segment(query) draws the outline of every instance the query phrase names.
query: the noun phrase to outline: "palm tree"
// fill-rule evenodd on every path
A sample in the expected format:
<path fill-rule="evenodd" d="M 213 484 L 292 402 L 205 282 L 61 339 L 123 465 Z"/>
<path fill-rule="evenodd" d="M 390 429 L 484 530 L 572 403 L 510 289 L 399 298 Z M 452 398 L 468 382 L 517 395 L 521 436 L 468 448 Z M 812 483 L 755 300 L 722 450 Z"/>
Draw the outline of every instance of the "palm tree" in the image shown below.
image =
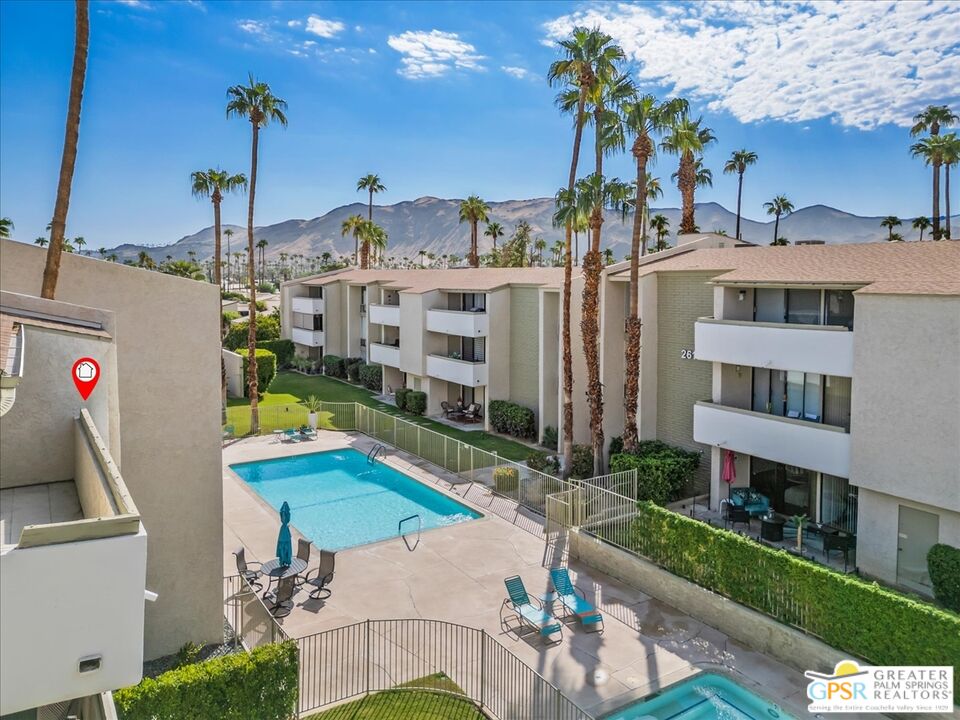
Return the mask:
<path fill-rule="evenodd" d="M 939 187 L 940 167 L 943 162 L 942 156 L 944 151 L 943 145 L 938 140 L 941 128 L 955 125 L 960 118 L 945 105 L 930 105 L 914 117 L 914 124 L 911 129 L 910 133 L 913 138 L 925 132 L 929 132 L 931 136 L 911 146 L 911 151 L 914 157 L 921 156 L 933 169 L 933 205 L 932 220 L 933 230 L 932 235 L 935 240 L 940 238 Z"/>
<path fill-rule="evenodd" d="M 370 252 L 372 248 L 376 257 L 377 252 L 385 249 L 387 242 L 387 235 L 383 228 L 369 220 L 361 220 L 359 228 L 359 235 L 361 243 L 361 269 L 367 269 L 369 262 Z"/>
<path fill-rule="evenodd" d="M 242 173 L 233 175 L 223 170 L 210 168 L 206 171 L 194 171 L 191 175 L 191 191 L 194 197 L 201 198 L 209 198 L 213 206 L 214 218 L 214 282 L 219 288 L 221 284 L 220 261 L 222 248 L 221 235 L 221 204 L 224 194 L 245 190 L 247 185 L 247 179 Z M 233 230 L 228 228 L 226 232 L 228 239 L 233 235 Z M 224 384 L 224 408 L 225 406 L 225 382 Z"/>
<path fill-rule="evenodd" d="M 651 227 L 655 230 L 657 237 L 657 242 L 655 248 L 658 251 L 665 250 L 668 246 L 665 239 L 669 231 L 669 219 L 662 214 L 658 213 L 652 217 L 650 221 Z"/>
<path fill-rule="evenodd" d="M 424 261 L 427 254 L 427 252 L 425 249 L 421 249 L 418 253 L 418 254 L 420 258 L 421 266 L 422 269 L 424 266 Z"/>
<path fill-rule="evenodd" d="M 459 223 L 470 222 L 470 250 L 467 257 L 469 265 L 474 268 L 479 267 L 478 240 L 478 222 L 487 222 L 489 209 L 488 205 L 478 195 L 471 195 L 465 200 L 461 202 L 459 210 Z"/>
<path fill-rule="evenodd" d="M 203 281 L 205 278 L 201 268 L 192 261 L 177 260 L 165 263 L 161 270 L 164 274 L 168 274 L 195 280 Z"/>
<path fill-rule="evenodd" d="M 733 152 L 725 164 L 723 170 L 724 174 L 732 174 L 736 173 L 738 176 L 738 185 L 736 219 L 735 239 L 742 239 L 740 234 L 741 216 L 741 206 L 743 182 L 744 173 L 748 167 L 754 165 L 758 159 L 757 153 L 745 149 L 741 149 Z"/>
<path fill-rule="evenodd" d="M 47 238 L 43 236 L 39 236 L 32 242 L 36 245 L 43 247 L 47 246 L 48 242 Z"/>
<path fill-rule="evenodd" d="M 615 259 L 612 249 L 608 247 L 604 249 L 603 253 L 602 253 L 605 265 L 610 265 L 614 263 Z"/>
<path fill-rule="evenodd" d="M 359 262 L 360 241 L 364 219 L 357 213 L 346 218 L 341 225 L 341 236 L 344 237 L 352 234 L 355 240 L 355 245 L 356 251 L 354 257 L 354 265 Z M 366 269 L 365 264 L 362 268 Z"/>
<path fill-rule="evenodd" d="M 250 287 L 250 298 L 248 322 L 248 381 L 251 415 L 251 434 L 259 434 L 258 382 L 257 378 L 256 343 L 256 297 L 254 271 L 254 209 L 256 189 L 259 131 L 273 120 L 285 127 L 287 123 L 285 101 L 273 95 L 267 83 L 258 82 L 250 75 L 248 85 L 234 85 L 227 90 L 229 101 L 226 108 L 227 117 L 236 116 L 250 120 L 252 131 L 250 183 L 249 187 L 247 224 L 248 280 Z"/>
<path fill-rule="evenodd" d="M 773 240 L 770 244 L 772 246 L 788 246 L 790 243 L 788 239 L 784 237 L 778 237 Z"/>
<path fill-rule="evenodd" d="M 156 264 L 152 257 L 147 252 L 142 250 L 138 254 L 137 265 L 138 267 L 151 270 L 156 268 Z"/>
<path fill-rule="evenodd" d="M 766 202 L 763 206 L 767 211 L 767 215 L 775 215 L 774 240 L 773 244 L 779 244 L 779 222 L 781 217 L 790 214 L 794 209 L 793 204 L 783 195 L 779 195 L 774 197 L 772 201 Z"/>
<path fill-rule="evenodd" d="M 10 238 L 11 232 L 15 227 L 11 219 L 3 216 L 0 220 L 0 238 Z"/>
<path fill-rule="evenodd" d="M 902 225 L 902 221 L 898 217 L 894 216 L 887 216 L 881 221 L 880 226 L 888 228 L 889 234 L 888 240 L 893 240 L 893 228 Z"/>
<path fill-rule="evenodd" d="M 923 232 L 931 227 L 931 221 L 925 216 L 919 216 L 913 220 L 912 225 L 913 229 L 918 229 L 920 232 L 919 240 L 923 241 Z"/>
<path fill-rule="evenodd" d="M 379 176 L 375 174 L 367 174 L 358 180 L 357 185 L 357 191 L 366 190 L 368 193 L 368 220 L 372 223 L 372 201 L 374 193 L 379 193 L 386 190 Z"/>
<path fill-rule="evenodd" d="M 576 93 L 573 147 L 568 181 L 563 200 L 558 196 L 559 209 L 565 226 L 564 277 L 562 320 L 563 426 L 563 477 L 567 478 L 572 467 L 573 451 L 573 380 L 571 326 L 572 264 L 571 242 L 576 218 L 575 187 L 583 130 L 586 119 L 586 103 L 599 78 L 615 75 L 615 64 L 624 58 L 623 50 L 613 42 L 612 37 L 595 28 L 576 27 L 570 37 L 559 42 L 563 57 L 551 64 L 547 76 L 550 86 L 560 85 Z M 557 99 L 562 108 L 565 94 L 562 90 Z"/>
<path fill-rule="evenodd" d="M 945 199 L 945 239 L 951 239 L 951 216 L 950 193 L 950 171 L 951 167 L 957 165 L 960 160 L 960 140 L 956 133 L 950 133 L 944 137 L 946 147 L 943 153 L 943 162 L 945 177 L 944 195 Z"/>
<path fill-rule="evenodd" d="M 235 232 L 232 228 L 226 228 L 223 232 L 227 240 L 227 252 L 226 256 L 227 260 L 227 265 L 226 267 L 227 271 L 225 289 L 229 290 L 230 284 L 230 266 L 229 259 L 231 255 L 231 240 Z"/>
<path fill-rule="evenodd" d="M 946 136 L 932 135 L 915 143 L 911 147 L 911 154 L 924 160 L 925 164 L 933 167 L 932 235 L 935 240 L 940 238 L 940 168 L 949 153 L 950 141 Z"/>
<path fill-rule="evenodd" d="M 661 144 L 662 149 L 679 157 L 679 165 L 676 175 L 679 189 L 682 196 L 682 209 L 680 234 L 696 233 L 694 198 L 698 180 L 696 160 L 706 147 L 717 140 L 710 129 L 702 126 L 702 117 L 693 122 L 684 114 L 670 127 L 670 133 Z"/>
<path fill-rule="evenodd" d="M 497 249 L 497 238 L 504 236 L 504 231 L 500 223 L 496 222 L 489 222 L 484 232 L 484 236 L 492 238 L 493 248 Z"/>
<path fill-rule="evenodd" d="M 659 177 L 647 177 L 647 201 L 644 205 L 643 210 L 643 225 L 641 245 L 641 255 L 646 254 L 648 245 L 649 227 L 649 219 L 650 203 L 663 197 L 663 190 Z"/>
<path fill-rule="evenodd" d="M 49 246 L 47 252 L 42 284 L 41 297 L 54 300 L 58 280 L 61 258 L 64 247 L 65 230 L 77 152 L 82 101 L 86 70 L 89 38 L 89 8 L 87 0 L 77 0 L 75 18 L 75 44 L 64 142 Z"/>
<path fill-rule="evenodd" d="M 542 237 L 538 237 L 534 243 L 534 247 L 538 254 L 538 261 L 541 266 L 543 265 L 543 250 L 546 249 L 547 245 L 546 241 Z"/>
<path fill-rule="evenodd" d="M 81 254 L 83 254 L 82 248 L 87 244 L 85 240 L 82 236 L 77 236 L 79 237 L 74 238 L 73 243 L 76 247 L 80 249 Z"/>
<path fill-rule="evenodd" d="M 260 239 L 256 244 L 257 249 L 260 251 L 260 284 L 263 284 L 265 271 L 265 250 L 269 243 L 266 239 Z"/>

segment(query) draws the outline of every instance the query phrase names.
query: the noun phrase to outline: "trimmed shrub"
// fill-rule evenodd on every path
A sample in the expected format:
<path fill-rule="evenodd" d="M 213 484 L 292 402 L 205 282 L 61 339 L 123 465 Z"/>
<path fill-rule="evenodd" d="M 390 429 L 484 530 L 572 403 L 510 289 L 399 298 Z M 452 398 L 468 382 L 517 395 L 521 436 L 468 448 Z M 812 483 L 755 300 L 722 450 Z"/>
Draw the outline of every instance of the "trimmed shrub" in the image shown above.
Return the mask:
<path fill-rule="evenodd" d="M 224 340 L 224 345 L 227 349 L 234 350 L 240 347 L 245 347 L 248 342 L 249 320 L 244 320 L 231 324 Z M 270 315 L 257 316 L 257 324 L 256 340 L 258 344 L 264 341 L 276 340 L 280 338 L 280 323 L 276 318 Z"/>
<path fill-rule="evenodd" d="M 411 390 L 406 394 L 405 403 L 405 410 L 415 415 L 421 415 L 426 411 L 427 403 L 427 397 L 426 392 Z"/>
<path fill-rule="evenodd" d="M 274 293 L 277 289 L 275 285 L 269 282 L 261 282 L 257 287 L 257 291 L 261 293 Z"/>
<path fill-rule="evenodd" d="M 489 403 L 489 414 L 491 426 L 498 432 L 521 438 L 536 438 L 536 426 L 535 413 L 530 409 L 504 400 L 494 400 Z"/>
<path fill-rule="evenodd" d="M 382 366 L 377 364 L 361 364 L 359 367 L 359 379 L 362 385 L 368 389 L 378 392 L 382 391 L 382 379 L 383 375 Z"/>
<path fill-rule="evenodd" d="M 807 632 L 845 653 L 874 665 L 953 665 L 955 693 L 960 689 L 960 616 L 851 575 L 843 574 L 731 532 L 642 501 L 629 538 L 623 539 L 633 550 L 672 573 Z"/>
<path fill-rule="evenodd" d="M 499 466 L 494 469 L 493 475 L 494 489 L 501 494 L 508 494 L 516 491 L 519 484 L 519 472 L 517 468 L 506 466 Z"/>
<path fill-rule="evenodd" d="M 272 352 L 276 355 L 278 368 L 288 367 L 291 364 L 295 353 L 295 346 L 292 340 L 286 339 L 278 339 L 259 342 L 257 344 L 257 348 L 265 349 Z"/>
<path fill-rule="evenodd" d="M 587 445 L 574 445 L 571 471 L 570 476 L 575 479 L 584 479 L 593 477 L 593 456 L 592 447 Z"/>
<path fill-rule="evenodd" d="M 257 348 L 256 353 L 257 367 L 258 397 L 265 393 L 276 376 L 277 368 L 277 359 L 275 354 L 268 350 Z M 243 378 L 244 396 L 249 398 L 249 387 L 247 383 L 248 363 L 249 352 L 247 348 L 238 348 L 235 352 L 243 358 L 242 368 Z"/>
<path fill-rule="evenodd" d="M 245 302 L 249 302 L 249 298 L 241 293 L 234 291 L 222 291 L 221 294 L 222 299 L 231 300 L 236 300 Z"/>
<path fill-rule="evenodd" d="M 933 587 L 935 598 L 944 606 L 956 612 L 960 612 L 960 549 L 944 544 L 935 544 L 928 553 L 927 558 L 929 573 Z"/>
<path fill-rule="evenodd" d="M 543 445 L 548 448 L 555 451 L 557 450 L 559 446 L 557 429 L 551 426 L 545 426 L 543 434 Z"/>
<path fill-rule="evenodd" d="M 346 377 L 345 361 L 341 357 L 333 355 L 323 355 L 323 363 L 324 371 L 326 375 L 338 378 L 345 379 Z"/>
<path fill-rule="evenodd" d="M 397 408 L 403 410 L 406 406 L 406 401 L 407 397 L 411 390 L 404 388 L 398 388 L 395 392 L 395 400 Z"/>
<path fill-rule="evenodd" d="M 623 442 L 623 438 L 620 436 L 615 436 L 610 439 L 610 442 L 608 452 L 611 457 L 616 454 L 623 452 L 624 443 Z"/>
<path fill-rule="evenodd" d="M 298 648 L 294 641 L 265 645 L 248 653 L 240 652 L 177 668 L 155 678 L 145 678 L 137 685 L 117 690 L 112 694 L 121 720 L 184 720 L 188 718 L 222 718 L 226 720 L 287 720 L 295 716 L 298 703 Z"/>
<path fill-rule="evenodd" d="M 350 381 L 356 383 L 360 382 L 360 370 L 364 363 L 363 358 L 346 358 L 344 361 L 345 369 L 347 377 Z"/>
<path fill-rule="evenodd" d="M 543 452 L 539 451 L 533 451 L 527 456 L 526 463 L 529 468 L 550 475 L 557 476 L 560 471 L 560 462 L 554 457 L 550 456 Z"/>
<path fill-rule="evenodd" d="M 692 482 L 701 459 L 698 453 L 671 446 L 659 441 L 641 441 L 638 445 L 636 452 L 612 454 L 610 460 L 610 472 L 614 473 L 633 469 L 637 470 L 637 500 L 648 500 L 660 505 L 664 505 L 680 498 Z M 611 453 L 614 447 L 611 441 Z"/>

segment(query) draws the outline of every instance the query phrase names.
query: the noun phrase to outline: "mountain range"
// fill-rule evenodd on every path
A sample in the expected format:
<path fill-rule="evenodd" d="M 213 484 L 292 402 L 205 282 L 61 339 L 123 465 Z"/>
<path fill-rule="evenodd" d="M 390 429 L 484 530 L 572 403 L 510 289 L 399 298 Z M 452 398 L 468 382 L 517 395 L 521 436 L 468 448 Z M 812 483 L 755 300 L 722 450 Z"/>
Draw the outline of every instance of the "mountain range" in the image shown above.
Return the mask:
<path fill-rule="evenodd" d="M 439 256 L 446 254 L 466 255 L 469 245 L 469 224 L 459 224 L 459 199 L 421 198 L 389 205 L 374 205 L 373 219 L 383 226 L 389 236 L 387 256 L 415 258 L 421 249 Z M 341 237 L 341 223 L 352 214 L 367 215 L 367 205 L 353 202 L 310 220 L 294 219 L 255 228 L 255 238 L 267 240 L 266 256 L 271 259 L 282 253 L 312 257 L 328 252 L 334 256 L 351 254 L 354 248 L 353 237 Z M 828 243 L 855 243 L 887 240 L 888 231 L 880 225 L 882 217 L 862 217 L 823 205 L 813 205 L 798 210 L 780 219 L 779 234 L 790 241 L 821 240 Z M 563 230 L 552 227 L 553 197 L 489 203 L 489 219 L 501 223 L 508 236 L 519 221 L 526 220 L 533 227 L 533 237 L 543 237 L 549 246 L 563 237 Z M 191 250 L 201 260 L 213 256 L 214 235 L 212 225 L 163 247 L 123 244 L 114 249 L 120 260 L 133 259 L 144 249 L 157 261 L 169 256 L 185 260 Z M 696 204 L 696 222 L 703 232 L 722 230 L 733 236 L 736 222 L 735 215 L 720 204 L 711 202 Z M 611 213 L 606 217 L 603 228 L 603 246 L 611 248 L 616 258 L 621 259 L 629 252 L 632 218 L 623 223 L 618 215 Z M 745 241 L 767 244 L 773 239 L 773 222 L 758 222 L 743 218 L 740 232 Z M 680 225 L 680 208 L 653 207 L 650 216 L 660 213 L 666 216 L 674 230 Z M 234 230 L 231 252 L 241 251 L 245 247 L 246 227 L 223 225 Z M 915 239 L 918 233 L 911 228 L 909 219 L 897 229 L 906 239 Z M 491 240 L 482 236 L 483 227 L 481 223 L 481 254 L 490 248 Z M 586 250 L 586 239 L 580 237 L 580 255 Z"/>

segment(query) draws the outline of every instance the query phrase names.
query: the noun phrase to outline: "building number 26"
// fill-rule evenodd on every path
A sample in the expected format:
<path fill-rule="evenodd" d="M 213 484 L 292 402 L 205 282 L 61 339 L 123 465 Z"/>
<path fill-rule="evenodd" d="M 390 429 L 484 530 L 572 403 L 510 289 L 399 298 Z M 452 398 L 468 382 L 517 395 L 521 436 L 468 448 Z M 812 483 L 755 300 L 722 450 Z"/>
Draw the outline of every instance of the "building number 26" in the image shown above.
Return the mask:
<path fill-rule="evenodd" d="M 681 359 L 694 359 L 694 351 L 689 349 L 681 349 L 681 353 L 680 355 Z"/>

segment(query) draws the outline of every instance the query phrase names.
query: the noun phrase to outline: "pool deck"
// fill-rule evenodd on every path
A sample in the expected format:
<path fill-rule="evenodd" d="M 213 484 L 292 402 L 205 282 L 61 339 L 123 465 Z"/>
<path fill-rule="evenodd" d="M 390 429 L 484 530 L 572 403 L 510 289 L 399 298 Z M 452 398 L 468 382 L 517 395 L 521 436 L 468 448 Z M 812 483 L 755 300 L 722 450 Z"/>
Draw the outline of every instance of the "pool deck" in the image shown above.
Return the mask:
<path fill-rule="evenodd" d="M 384 462 L 458 498 L 485 515 L 481 519 L 423 532 L 418 546 L 412 552 L 400 538 L 338 552 L 331 597 L 324 601 L 309 599 L 303 591 L 296 595 L 294 611 L 280 622 L 288 634 L 299 637 L 368 619 L 419 618 L 443 620 L 484 629 L 589 713 L 598 715 L 704 670 L 721 669 L 797 717 L 807 717 L 803 674 L 741 644 L 722 633 L 637 590 L 574 561 L 568 564 L 576 584 L 605 613 L 605 632 L 594 634 L 568 622 L 561 643 L 545 645 L 533 635 L 521 639 L 500 621 L 504 577 L 520 575 L 531 594 L 548 591 L 548 567 L 567 563 L 560 550 L 544 542 L 542 518 L 490 493 L 484 486 L 466 482 L 422 460 L 391 450 Z M 223 449 L 224 517 L 224 575 L 237 574 L 232 550 L 244 545 L 248 559 L 263 561 L 273 558 L 280 521 L 276 513 L 228 468 L 229 464 L 348 447 L 367 453 L 376 442 L 361 434 L 322 431 L 316 441 L 282 445 L 269 437 L 245 439 Z M 296 537 L 296 516 L 291 522 Z"/>

